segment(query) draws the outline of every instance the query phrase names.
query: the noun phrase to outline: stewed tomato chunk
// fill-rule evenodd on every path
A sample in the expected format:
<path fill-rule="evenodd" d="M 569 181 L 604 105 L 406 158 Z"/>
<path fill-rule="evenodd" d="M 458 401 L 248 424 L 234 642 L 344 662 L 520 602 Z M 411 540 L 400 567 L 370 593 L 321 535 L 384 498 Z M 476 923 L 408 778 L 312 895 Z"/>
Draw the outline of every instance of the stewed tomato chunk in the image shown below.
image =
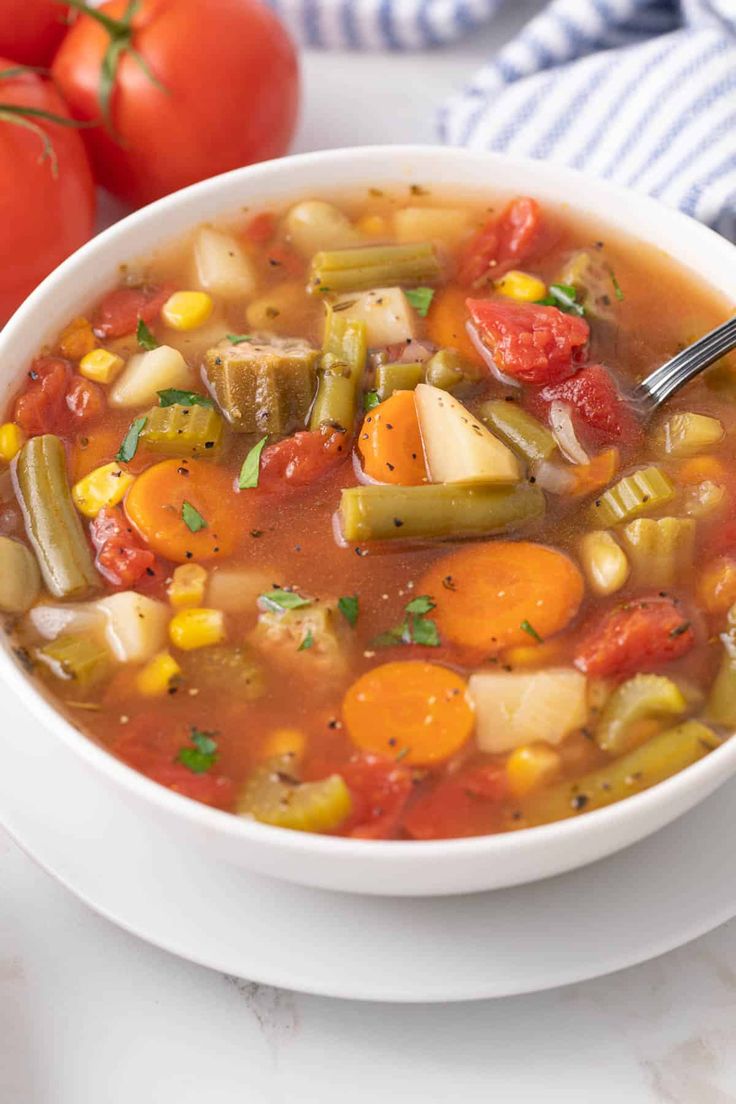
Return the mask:
<path fill-rule="evenodd" d="M 573 373 L 581 361 L 589 336 L 589 327 L 585 319 L 562 312 L 555 307 L 527 303 L 468 299 L 467 309 L 483 343 L 488 347 L 499 370 L 519 382 L 540 386 L 557 383 Z"/>

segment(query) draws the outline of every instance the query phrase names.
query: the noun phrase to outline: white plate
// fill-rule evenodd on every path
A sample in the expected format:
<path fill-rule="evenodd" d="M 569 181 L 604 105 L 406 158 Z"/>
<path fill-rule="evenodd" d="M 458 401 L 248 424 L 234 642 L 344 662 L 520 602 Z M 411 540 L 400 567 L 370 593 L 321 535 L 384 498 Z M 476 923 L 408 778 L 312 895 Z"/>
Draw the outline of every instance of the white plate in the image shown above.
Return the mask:
<path fill-rule="evenodd" d="M 306 992 L 353 999 L 392 1001 L 446 1001 L 506 996 L 572 983 L 638 963 L 691 940 L 736 915 L 736 782 L 728 783 L 696 809 L 648 839 L 612 857 L 566 875 L 516 888 L 469 896 L 419 899 L 362 897 L 299 887 L 208 862 L 200 849 L 178 847 L 111 787 L 105 791 L 96 775 L 6 693 L 2 700 L 0 807 L 8 831 L 47 870 L 93 909 L 149 942 L 195 962 L 251 980 Z"/>

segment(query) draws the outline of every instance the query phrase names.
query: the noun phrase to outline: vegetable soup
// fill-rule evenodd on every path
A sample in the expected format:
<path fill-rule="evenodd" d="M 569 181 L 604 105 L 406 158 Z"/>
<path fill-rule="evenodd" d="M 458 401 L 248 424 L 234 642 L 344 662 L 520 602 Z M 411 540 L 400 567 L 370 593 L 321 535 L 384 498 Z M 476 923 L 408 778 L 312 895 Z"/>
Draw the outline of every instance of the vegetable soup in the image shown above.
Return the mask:
<path fill-rule="evenodd" d="M 736 367 L 721 361 L 646 422 L 628 397 L 636 380 L 728 316 L 729 304 L 660 252 L 527 197 L 456 196 L 417 185 L 244 212 L 121 270 L 118 285 L 40 350 L 0 429 L 0 604 L 17 656 L 73 724 L 131 767 L 191 799 L 274 826 L 367 839 L 434 839 L 504 832 L 584 814 L 651 786 L 709 754 L 736 726 Z"/>

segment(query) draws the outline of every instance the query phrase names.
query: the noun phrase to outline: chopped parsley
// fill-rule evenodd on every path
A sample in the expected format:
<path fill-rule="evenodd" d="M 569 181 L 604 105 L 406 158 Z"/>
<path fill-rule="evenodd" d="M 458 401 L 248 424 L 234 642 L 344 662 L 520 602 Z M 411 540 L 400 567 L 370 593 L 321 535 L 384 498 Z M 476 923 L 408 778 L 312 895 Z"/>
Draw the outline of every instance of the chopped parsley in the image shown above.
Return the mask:
<path fill-rule="evenodd" d="M 380 403 L 380 399 L 376 390 L 369 390 L 364 394 L 363 403 L 364 411 L 370 411 Z"/>
<path fill-rule="evenodd" d="M 439 633 L 436 624 L 433 620 L 420 616 L 416 616 L 412 619 L 411 630 L 411 635 L 413 643 L 431 647 L 438 647 L 440 643 Z"/>
<path fill-rule="evenodd" d="M 217 743 L 214 737 L 218 734 L 214 732 L 199 731 L 196 727 L 192 727 L 190 737 L 191 745 L 186 745 L 179 750 L 176 759 L 195 774 L 205 773 L 214 765 L 217 759 Z"/>
<path fill-rule="evenodd" d="M 140 435 L 146 423 L 146 416 L 140 416 L 132 422 L 123 440 L 115 458 L 119 462 L 128 462 L 132 460 L 136 453 L 138 446 Z"/>
<path fill-rule="evenodd" d="M 210 397 L 189 391 L 172 388 L 168 388 L 157 392 L 159 400 L 160 407 L 168 407 L 174 405 L 181 405 L 187 407 L 196 406 L 209 407 L 213 407 L 213 402 Z"/>
<path fill-rule="evenodd" d="M 614 290 L 615 298 L 619 301 L 623 301 L 625 297 L 624 293 L 619 284 L 614 272 L 612 270 L 611 275 L 611 280 Z"/>
<path fill-rule="evenodd" d="M 382 633 L 373 640 L 373 645 L 377 647 L 389 647 L 401 644 L 415 644 L 431 647 L 438 647 L 441 643 L 438 630 L 435 622 L 426 616 L 436 605 L 428 595 L 421 595 L 411 600 L 405 607 L 405 617 L 402 623 L 389 629 Z"/>
<path fill-rule="evenodd" d="M 549 294 L 536 302 L 540 305 L 554 306 L 566 313 L 574 314 L 580 317 L 585 316 L 585 310 L 582 304 L 577 301 L 577 290 L 573 285 L 551 284 L 548 289 Z"/>
<path fill-rule="evenodd" d="M 430 597 L 426 595 L 422 595 L 413 599 L 406 605 L 405 609 L 406 613 L 410 614 L 425 615 L 435 608 L 436 605 Z"/>
<path fill-rule="evenodd" d="M 312 605 L 313 599 L 305 597 L 295 592 L 279 588 L 277 588 L 269 592 L 259 596 L 259 601 L 267 609 L 273 612 L 282 612 L 288 610 L 303 608 Z"/>
<path fill-rule="evenodd" d="M 247 334 L 238 334 L 228 333 L 226 336 L 226 340 L 230 343 L 234 345 L 247 342 L 251 342 L 253 339 L 251 335 Z"/>
<path fill-rule="evenodd" d="M 311 628 L 308 628 L 306 633 L 297 650 L 301 652 L 312 648 L 314 641 L 313 634 Z"/>
<path fill-rule="evenodd" d="M 351 627 L 355 627 L 359 614 L 359 599 L 356 594 L 351 596 L 343 596 L 338 599 L 338 609 Z"/>
<path fill-rule="evenodd" d="M 208 527 L 205 520 L 195 507 L 185 500 L 182 504 L 182 519 L 190 532 L 195 533 Z"/>
<path fill-rule="evenodd" d="M 139 346 L 147 351 L 151 351 L 159 347 L 159 343 L 143 319 L 139 317 L 136 329 L 136 336 Z"/>
<path fill-rule="evenodd" d="M 520 629 L 526 633 L 539 643 L 543 643 L 543 639 L 530 622 L 525 619 L 520 623 Z"/>
<path fill-rule="evenodd" d="M 406 290 L 405 294 L 407 299 L 412 306 L 422 318 L 426 317 L 433 299 L 435 293 L 434 289 L 427 287 L 416 287 L 418 288 Z"/>
<path fill-rule="evenodd" d="M 238 479 L 238 486 L 241 490 L 253 488 L 257 487 L 259 482 L 261 454 L 265 446 L 268 439 L 268 435 L 266 435 L 255 445 L 251 448 L 246 457 L 241 468 Z"/>

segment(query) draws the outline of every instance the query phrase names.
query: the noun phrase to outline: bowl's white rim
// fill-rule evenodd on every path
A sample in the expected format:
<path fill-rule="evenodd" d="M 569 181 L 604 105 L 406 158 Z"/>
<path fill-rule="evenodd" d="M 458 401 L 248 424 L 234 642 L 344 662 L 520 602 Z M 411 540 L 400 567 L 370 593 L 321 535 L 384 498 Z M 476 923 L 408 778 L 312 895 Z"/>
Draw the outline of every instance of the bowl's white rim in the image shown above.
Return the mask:
<path fill-rule="evenodd" d="M 401 865 L 408 859 L 428 865 L 440 858 L 507 857 L 547 843 L 562 846 L 588 832 L 607 833 L 636 812 L 642 815 L 660 803 L 676 802 L 690 788 L 714 788 L 736 771 L 736 740 L 726 740 L 721 747 L 667 780 L 615 804 L 562 821 L 503 834 L 434 841 L 371 841 L 289 831 L 259 823 L 195 802 L 156 783 L 123 763 L 73 726 L 51 704 L 12 658 L 9 647 L 0 647 L 0 677 L 24 700 L 38 719 L 56 733 L 65 744 L 113 782 L 153 806 L 209 831 L 300 855 L 353 859 L 368 865 Z M 22 331 L 58 287 L 93 260 L 98 249 L 125 239 L 133 227 L 154 227 L 158 219 L 181 204 L 230 187 L 241 176 L 253 185 L 275 173 L 322 165 L 364 162 L 376 173 L 375 161 L 411 161 L 421 173 L 421 164 L 435 162 L 437 157 L 466 162 L 476 161 L 491 166 L 496 163 L 527 170 L 532 178 L 543 170 L 568 183 L 570 196 L 581 196 L 587 188 L 609 198 L 614 207 L 633 203 L 659 221 L 664 217 L 672 223 L 673 237 L 678 227 L 693 239 L 699 236 L 705 250 L 722 258 L 724 265 L 734 267 L 734 247 L 711 229 L 648 197 L 561 165 L 547 165 L 534 159 L 431 145 L 393 145 L 355 147 L 306 153 L 241 168 L 195 184 L 128 215 L 86 243 L 59 266 L 28 297 L 0 332 L 0 364 L 17 331 Z"/>

